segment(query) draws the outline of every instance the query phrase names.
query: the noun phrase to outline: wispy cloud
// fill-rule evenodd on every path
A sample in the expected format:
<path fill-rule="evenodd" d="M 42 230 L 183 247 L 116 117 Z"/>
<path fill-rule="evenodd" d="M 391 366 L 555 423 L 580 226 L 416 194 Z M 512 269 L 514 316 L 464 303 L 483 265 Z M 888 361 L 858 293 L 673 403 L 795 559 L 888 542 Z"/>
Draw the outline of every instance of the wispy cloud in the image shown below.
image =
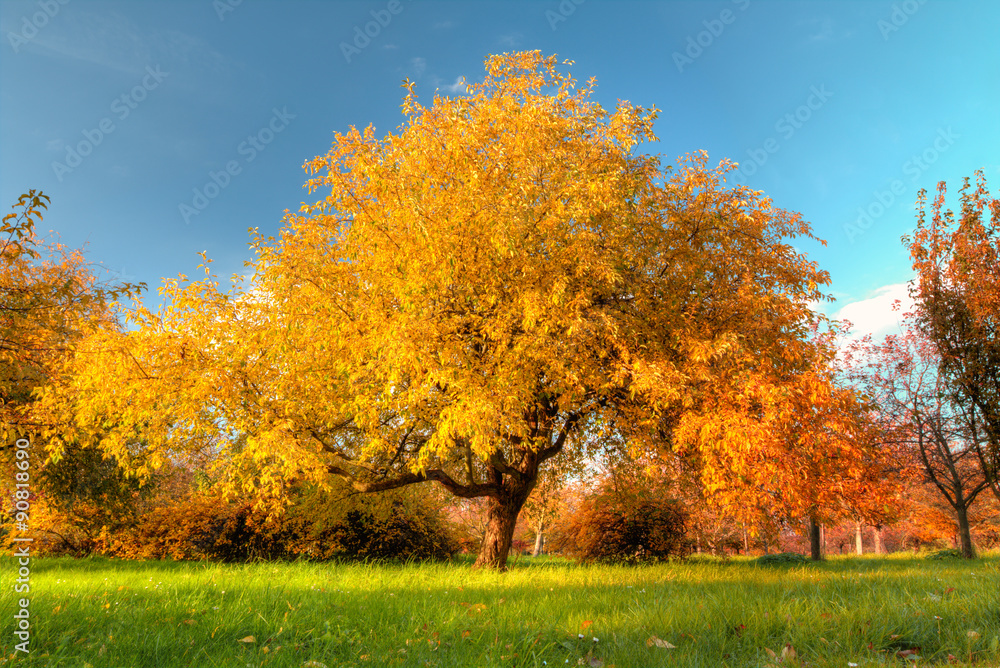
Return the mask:
<path fill-rule="evenodd" d="M 425 58 L 420 57 L 413 57 L 410 62 L 411 66 L 415 72 L 418 77 L 423 75 L 426 71 L 427 67 L 427 63 Z"/>
<path fill-rule="evenodd" d="M 195 67 L 215 74 L 231 67 L 231 62 L 201 39 L 179 31 L 162 31 L 144 32 L 132 21 L 117 12 L 100 13 L 68 7 L 63 20 L 50 25 L 23 48 L 51 57 L 78 61 L 132 74 L 142 73 L 150 63 Z"/>
<path fill-rule="evenodd" d="M 832 17 L 827 16 L 813 18 L 799 22 L 798 26 L 805 37 L 805 41 L 812 44 L 819 43 L 830 43 L 849 38 L 855 34 L 855 31 L 851 29 L 842 29 L 838 31 L 838 27 Z"/>
<path fill-rule="evenodd" d="M 466 80 L 464 76 L 458 76 L 453 84 L 441 86 L 441 88 L 453 94 L 458 93 L 465 93 L 467 88 Z"/>
<path fill-rule="evenodd" d="M 509 33 L 510 34 L 501 35 L 498 39 L 498 43 L 502 46 L 510 48 L 516 48 L 522 45 L 524 34 L 519 32 Z"/>

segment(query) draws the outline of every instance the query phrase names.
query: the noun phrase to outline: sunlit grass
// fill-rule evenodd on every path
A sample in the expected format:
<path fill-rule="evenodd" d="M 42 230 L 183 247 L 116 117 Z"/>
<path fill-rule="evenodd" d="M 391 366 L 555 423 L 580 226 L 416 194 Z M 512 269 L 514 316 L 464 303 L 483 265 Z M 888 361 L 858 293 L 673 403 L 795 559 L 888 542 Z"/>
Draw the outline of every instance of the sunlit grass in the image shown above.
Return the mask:
<path fill-rule="evenodd" d="M 505 574 L 471 571 L 468 561 L 445 564 L 320 564 L 310 563 L 237 565 L 56 559 L 33 559 L 31 577 L 31 653 L 13 655 L 15 598 L 9 585 L 14 560 L 3 558 L 2 645 L 8 664 L 23 666 L 403 666 L 550 666 L 565 665 L 644 666 L 778 666 L 783 647 L 793 647 L 799 665 L 817 666 L 947 664 L 1000 666 L 1000 559 L 994 554 L 974 562 L 913 558 L 833 558 L 826 563 L 786 567 L 760 567 L 748 561 L 690 561 L 647 567 L 578 566 L 561 560 L 519 560 Z M 654 636 L 673 649 L 646 642 Z"/>

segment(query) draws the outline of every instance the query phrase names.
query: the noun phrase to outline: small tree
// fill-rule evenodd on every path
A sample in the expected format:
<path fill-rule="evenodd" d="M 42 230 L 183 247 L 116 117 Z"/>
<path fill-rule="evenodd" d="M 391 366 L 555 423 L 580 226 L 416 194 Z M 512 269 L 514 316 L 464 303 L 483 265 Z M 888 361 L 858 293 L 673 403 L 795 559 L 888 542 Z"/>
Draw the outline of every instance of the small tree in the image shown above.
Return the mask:
<path fill-rule="evenodd" d="M 936 488 L 952 509 L 959 530 L 961 550 L 964 556 L 972 559 L 974 551 L 970 530 L 969 511 L 979 494 L 989 487 L 990 482 L 976 454 L 984 449 L 985 431 L 975 404 L 958 404 L 949 387 L 935 343 L 916 330 L 910 317 L 911 325 L 903 336 L 890 336 L 877 346 L 868 340 L 856 346 L 851 355 L 868 360 L 868 368 L 857 373 L 867 392 L 879 406 L 886 419 L 885 432 L 887 438 L 893 440 L 897 452 L 908 452 L 908 459 Z"/>
<path fill-rule="evenodd" d="M 973 451 L 995 496 L 1000 500 L 1000 339 L 996 335 L 1000 325 L 1000 197 L 990 197 L 983 171 L 977 171 L 975 188 L 966 177 L 960 192 L 961 207 L 958 215 L 945 207 L 946 184 L 939 183 L 936 197 L 928 210 L 925 190 L 919 193 L 917 227 L 912 237 L 905 237 L 918 277 L 913 292 L 916 304 L 916 322 L 920 330 L 935 346 L 942 383 L 941 389 L 951 395 L 955 403 L 976 412 L 978 438 L 972 441 Z"/>

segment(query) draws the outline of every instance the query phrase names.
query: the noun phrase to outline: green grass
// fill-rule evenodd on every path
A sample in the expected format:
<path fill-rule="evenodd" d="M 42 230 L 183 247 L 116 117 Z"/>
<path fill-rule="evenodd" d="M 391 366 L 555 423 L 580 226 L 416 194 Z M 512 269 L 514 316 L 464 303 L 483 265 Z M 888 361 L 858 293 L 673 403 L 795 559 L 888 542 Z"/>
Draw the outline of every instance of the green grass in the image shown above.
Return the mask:
<path fill-rule="evenodd" d="M 823 564 L 762 566 L 749 561 L 696 560 L 645 567 L 577 566 L 564 561 L 520 559 L 504 574 L 471 571 L 468 563 L 389 565 L 296 563 L 235 565 L 42 558 L 31 560 L 31 652 L 13 657 L 15 596 L 11 588 L 14 559 L 0 559 L 4 583 L 0 611 L 0 640 L 4 666 L 395 666 L 576 666 L 692 666 L 874 666 L 947 664 L 951 654 L 956 665 L 1000 666 L 1000 557 L 992 555 L 973 562 L 912 558 L 834 558 Z M 772 658 L 790 643 L 799 659 L 782 662 Z M 676 647 L 647 646 L 652 635 Z M 900 659 L 898 652 L 918 648 L 919 652 Z"/>

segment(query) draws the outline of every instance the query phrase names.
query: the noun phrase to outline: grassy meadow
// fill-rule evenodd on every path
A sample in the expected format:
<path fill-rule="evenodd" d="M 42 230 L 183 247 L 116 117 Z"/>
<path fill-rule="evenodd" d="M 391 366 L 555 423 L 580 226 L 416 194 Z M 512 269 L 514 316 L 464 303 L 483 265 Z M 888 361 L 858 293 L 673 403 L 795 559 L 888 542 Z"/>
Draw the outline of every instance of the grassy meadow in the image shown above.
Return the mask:
<path fill-rule="evenodd" d="M 911 556 L 833 558 L 821 564 L 763 567 L 746 560 L 693 560 L 643 567 L 581 566 L 557 559 L 514 559 L 507 574 L 472 571 L 468 562 L 395 564 L 259 563 L 238 565 L 55 558 L 31 560 L 31 653 L 14 653 L 13 623 L 15 559 L 0 559 L 4 583 L 0 614 L 3 620 L 1 666 L 262 666 L 308 668 L 343 666 L 827 666 L 1000 665 L 1000 557 L 994 554 L 973 562 L 922 559 Z"/>

